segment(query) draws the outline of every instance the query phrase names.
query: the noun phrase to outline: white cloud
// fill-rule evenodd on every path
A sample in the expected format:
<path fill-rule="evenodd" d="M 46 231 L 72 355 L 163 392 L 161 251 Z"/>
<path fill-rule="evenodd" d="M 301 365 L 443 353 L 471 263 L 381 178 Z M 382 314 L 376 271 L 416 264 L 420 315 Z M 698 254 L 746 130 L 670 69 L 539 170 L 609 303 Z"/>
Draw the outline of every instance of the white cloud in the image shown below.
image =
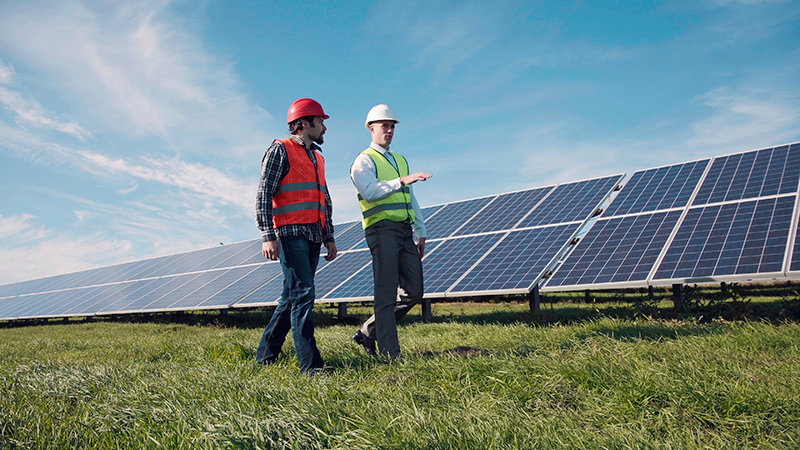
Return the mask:
<path fill-rule="evenodd" d="M 14 77 L 14 70 L 13 66 L 4 63 L 4 61 L 0 58 L 0 84 L 10 84 Z"/>
<path fill-rule="evenodd" d="M 192 192 L 202 198 L 212 200 L 216 203 L 237 205 L 248 212 L 252 209 L 255 196 L 255 188 L 249 183 L 242 182 L 214 168 L 195 163 L 191 163 L 174 158 L 143 158 L 141 163 L 136 163 L 123 159 L 113 159 L 101 154 L 84 151 L 79 154 L 87 161 L 96 166 L 95 171 L 99 174 L 123 173 L 139 179 L 158 182 L 168 186 L 173 186 Z"/>
<path fill-rule="evenodd" d="M 793 92 L 762 88 L 748 88 L 744 89 L 718 88 L 698 99 L 711 109 L 711 114 L 695 122 L 691 127 L 692 136 L 687 140 L 690 146 L 710 148 L 722 148 L 734 145 L 738 149 L 758 148 L 774 144 L 779 144 L 797 137 L 800 132 L 800 104 L 798 94 Z"/>
<path fill-rule="evenodd" d="M 39 226 L 32 223 L 35 219 L 35 216 L 28 214 L 19 214 L 7 217 L 0 216 L 0 238 L 8 241 L 13 239 L 16 242 L 28 242 L 40 239 L 46 236 L 46 232 Z"/>
<path fill-rule="evenodd" d="M 188 22 L 182 21 L 171 15 L 169 2 L 144 0 L 117 4 L 86 2 L 43 2 L 0 5 L 0 50 L 38 73 L 38 89 L 57 90 L 73 116 L 81 123 L 91 123 L 92 128 L 128 138 L 157 137 L 173 150 L 189 153 L 212 153 L 224 147 L 240 156 L 261 147 L 271 131 L 279 132 L 279 125 L 264 110 L 247 99 L 231 62 L 209 52 Z"/>
<path fill-rule="evenodd" d="M 0 87 L 0 103 L 7 109 L 14 113 L 18 124 L 30 125 L 39 128 L 49 128 L 72 136 L 84 141 L 91 134 L 75 122 L 63 122 L 50 118 L 45 110 L 37 101 L 24 97 L 21 93 L 8 89 Z"/>
<path fill-rule="evenodd" d="M 132 247 L 130 242 L 122 241 L 108 241 L 91 236 L 78 239 L 43 239 L 27 245 L 12 247 L 0 247 L 0 283 L 6 283 L 28 279 L 32 279 L 77 271 L 108 264 L 109 255 L 117 255 L 124 254 L 130 251 Z"/>

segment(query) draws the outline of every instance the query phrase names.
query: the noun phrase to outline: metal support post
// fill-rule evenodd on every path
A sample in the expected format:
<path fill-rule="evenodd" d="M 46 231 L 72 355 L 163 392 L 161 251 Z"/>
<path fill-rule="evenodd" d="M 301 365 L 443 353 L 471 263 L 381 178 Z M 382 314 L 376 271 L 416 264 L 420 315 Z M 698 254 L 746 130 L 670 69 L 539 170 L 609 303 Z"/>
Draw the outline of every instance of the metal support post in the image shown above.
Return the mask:
<path fill-rule="evenodd" d="M 430 298 L 423 297 L 422 302 L 422 320 L 427 323 L 432 321 L 432 303 Z"/>
<path fill-rule="evenodd" d="M 532 291 L 528 295 L 529 305 L 531 313 L 537 316 L 540 314 L 540 296 L 539 287 L 537 284 Z"/>
<path fill-rule="evenodd" d="M 337 304 L 338 311 L 337 314 L 339 319 L 341 319 L 347 316 L 347 303 L 343 302 L 341 302 Z"/>
<path fill-rule="evenodd" d="M 684 305 L 684 284 L 672 284 L 674 309 L 682 309 Z"/>
<path fill-rule="evenodd" d="M 654 287 L 651 285 L 649 285 L 648 288 L 648 298 L 649 300 L 653 300 L 654 298 Z"/>

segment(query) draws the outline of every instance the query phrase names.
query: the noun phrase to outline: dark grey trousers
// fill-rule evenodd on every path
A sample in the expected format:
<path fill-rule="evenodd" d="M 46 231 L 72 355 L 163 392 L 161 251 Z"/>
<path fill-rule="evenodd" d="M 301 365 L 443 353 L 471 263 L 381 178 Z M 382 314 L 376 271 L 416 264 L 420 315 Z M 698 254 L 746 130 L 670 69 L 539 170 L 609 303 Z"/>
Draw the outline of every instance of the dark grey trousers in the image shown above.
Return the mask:
<path fill-rule="evenodd" d="M 423 295 L 423 278 L 421 258 L 413 239 L 412 229 L 408 222 L 396 222 L 388 220 L 383 220 L 368 227 L 365 232 L 366 240 L 372 254 L 374 282 L 374 314 L 363 324 L 361 331 L 369 337 L 377 340 L 378 349 L 381 354 L 391 357 L 400 357 L 400 350 L 396 323 L 407 314 L 409 310 L 421 300 Z"/>

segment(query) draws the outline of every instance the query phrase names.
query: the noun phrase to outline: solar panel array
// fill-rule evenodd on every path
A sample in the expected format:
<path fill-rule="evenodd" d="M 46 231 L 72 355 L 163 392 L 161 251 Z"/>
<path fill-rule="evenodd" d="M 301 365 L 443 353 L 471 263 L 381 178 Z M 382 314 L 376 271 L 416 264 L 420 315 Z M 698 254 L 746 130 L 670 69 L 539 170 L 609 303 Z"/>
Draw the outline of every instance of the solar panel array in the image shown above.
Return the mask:
<path fill-rule="evenodd" d="M 800 268 L 800 246 L 796 243 L 797 223 L 798 183 L 800 179 L 800 144 L 788 145 L 717 157 L 636 172 L 578 245 L 567 256 L 543 287 L 544 291 L 639 287 L 674 284 L 783 278 Z"/>
<path fill-rule="evenodd" d="M 529 291 L 556 257 L 622 178 L 621 174 L 596 179 L 526 190 L 427 207 L 423 209 L 429 237 L 424 262 L 428 296 L 436 296 Z M 243 308 L 276 304 L 283 292 L 283 279 L 279 263 L 263 260 L 260 239 L 234 244 L 0 286 L 0 320 L 122 314 L 208 309 Z M 337 224 L 335 236 L 339 255 L 332 263 L 320 258 L 316 278 L 316 302 L 336 302 L 372 299 L 373 286 L 371 260 L 360 221 Z"/>
<path fill-rule="evenodd" d="M 800 275 L 800 245 L 798 221 L 800 170 L 800 143 L 636 171 L 598 219 L 590 220 L 623 178 L 622 174 L 424 207 L 428 237 L 423 265 L 427 298 L 529 292 L 544 281 L 543 291 L 637 287 L 713 281 L 790 278 Z M 0 286 L 0 320 L 121 314 L 206 309 L 243 308 L 276 304 L 284 289 L 280 263 L 264 260 L 259 239 Z M 373 287 L 371 258 L 359 220 L 336 225 L 337 258 L 330 263 L 321 258 L 316 277 L 317 303 L 371 300 Z M 584 236 L 574 248 L 569 245 L 583 231 Z"/>

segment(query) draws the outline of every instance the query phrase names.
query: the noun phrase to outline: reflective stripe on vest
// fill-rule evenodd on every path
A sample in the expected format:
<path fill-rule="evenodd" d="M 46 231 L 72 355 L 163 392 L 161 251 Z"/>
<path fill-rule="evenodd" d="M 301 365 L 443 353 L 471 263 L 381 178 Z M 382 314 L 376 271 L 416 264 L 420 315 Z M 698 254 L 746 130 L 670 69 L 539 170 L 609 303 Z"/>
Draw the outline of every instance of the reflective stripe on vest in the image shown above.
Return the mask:
<path fill-rule="evenodd" d="M 412 222 L 414 221 L 414 214 L 411 202 L 410 187 L 405 185 L 401 189 L 382 199 L 374 202 L 365 201 L 359 192 L 358 197 L 359 203 L 362 213 L 362 227 L 365 229 L 381 220 L 404 221 L 408 219 Z M 377 171 L 377 181 L 383 181 L 392 180 L 409 174 L 408 164 L 404 157 L 396 153 L 390 152 L 398 165 L 396 169 L 386 157 L 375 149 L 369 148 L 361 153 L 370 156 L 374 163 Z"/>
<path fill-rule="evenodd" d="M 323 227 L 325 226 L 325 194 L 327 190 L 325 179 L 324 159 L 319 153 L 315 154 L 317 165 L 316 169 L 304 147 L 291 138 L 280 140 L 285 147 L 289 163 L 289 171 L 283 178 L 278 189 L 273 197 L 273 226 L 278 227 L 293 224 L 306 224 L 320 222 Z"/>

